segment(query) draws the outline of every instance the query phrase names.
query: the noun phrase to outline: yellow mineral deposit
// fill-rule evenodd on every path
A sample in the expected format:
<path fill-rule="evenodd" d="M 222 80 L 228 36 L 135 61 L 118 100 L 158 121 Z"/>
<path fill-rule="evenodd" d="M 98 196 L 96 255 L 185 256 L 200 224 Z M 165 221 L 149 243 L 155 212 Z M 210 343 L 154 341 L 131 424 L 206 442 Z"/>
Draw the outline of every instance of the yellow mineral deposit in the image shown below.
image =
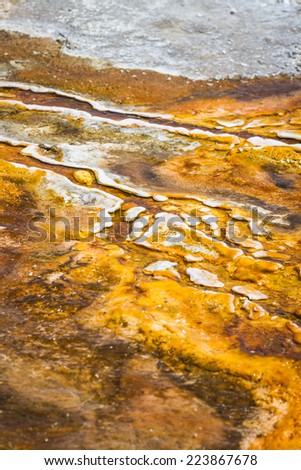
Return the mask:
<path fill-rule="evenodd" d="M 6 404 L 8 422 L 14 419 L 18 434 L 8 425 L 1 438 L 2 447 L 21 448 L 210 448 L 296 449 L 301 447 L 300 363 L 301 353 L 300 294 L 301 174 L 301 80 L 283 77 L 210 83 L 174 77 L 172 81 L 159 73 L 135 71 L 136 78 L 115 68 L 96 69 L 86 60 L 63 55 L 52 41 L 1 32 L 2 60 L 8 67 L 7 80 L 0 82 L 1 100 L 0 148 L 2 264 L 1 289 L 5 302 L 1 321 L 7 334 L 1 343 L 3 400 Z M 25 67 L 9 69 L 12 60 L 27 61 Z"/>

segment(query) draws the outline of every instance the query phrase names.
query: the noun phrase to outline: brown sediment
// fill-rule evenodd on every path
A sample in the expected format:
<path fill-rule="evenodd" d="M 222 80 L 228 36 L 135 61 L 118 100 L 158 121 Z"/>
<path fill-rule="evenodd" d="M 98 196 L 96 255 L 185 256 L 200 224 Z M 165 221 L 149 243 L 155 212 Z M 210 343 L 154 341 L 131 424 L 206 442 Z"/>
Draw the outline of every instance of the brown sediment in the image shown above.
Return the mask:
<path fill-rule="evenodd" d="M 172 159 L 155 167 L 146 164 L 136 165 L 118 166 L 116 170 L 128 176 L 133 175 L 137 184 L 143 184 L 147 181 L 157 190 L 167 194 L 172 194 L 177 192 L 181 194 L 204 194 L 225 199 L 229 198 L 239 201 L 241 197 L 250 202 L 278 206 L 278 210 L 290 207 L 292 211 L 300 211 L 300 191 L 301 173 L 294 168 L 290 168 L 286 161 L 300 158 L 298 153 L 284 147 L 280 149 L 270 148 L 261 150 L 247 149 L 220 150 L 215 148 L 209 150 L 199 149 L 193 155 Z"/>
<path fill-rule="evenodd" d="M 60 50 L 61 46 L 60 42 L 44 38 L 34 38 L 26 35 L 1 31 L 0 40 L 2 45 L 1 62 L 7 64 L 8 70 L 8 75 L 12 80 L 43 85 L 50 87 L 56 87 L 61 90 L 77 92 L 109 100 L 116 103 L 139 105 L 145 106 L 153 105 L 156 110 L 170 107 L 175 111 L 177 102 L 182 103 L 180 109 L 190 109 L 189 115 L 202 110 L 200 103 L 203 99 L 207 103 L 206 114 L 214 107 L 223 107 L 223 97 L 231 108 L 236 101 L 240 102 L 239 108 L 235 108 L 236 113 L 245 112 L 244 103 L 247 108 L 256 110 L 262 106 L 268 112 L 270 104 L 272 110 L 279 111 L 272 98 L 277 95 L 283 111 L 283 102 L 286 106 L 292 106 L 300 94 L 300 78 L 294 77 L 257 78 L 250 80 L 227 80 L 219 81 L 213 80 L 209 82 L 166 75 L 151 71 L 117 69 L 105 63 L 102 68 L 95 69 L 93 61 L 64 54 Z"/>
<path fill-rule="evenodd" d="M 7 65 L 7 81 L 42 85 L 97 100 L 109 100 L 108 106 L 121 109 L 98 111 L 77 98 L 23 90 L 17 87 L 0 88 L 3 135 L 0 151 L 2 263 L 1 364 L 2 429 L 0 448 L 38 448 L 181 449 L 249 448 L 260 449 L 297 449 L 301 447 L 300 421 L 300 265 L 301 261 L 300 164 L 301 154 L 297 132 L 300 127 L 300 78 L 281 77 L 243 81 L 203 82 L 146 71 L 121 71 L 106 64 L 96 70 L 91 61 L 61 54 L 59 43 L 1 31 L 2 63 Z M 141 197 L 97 181 L 97 171 L 101 169 L 132 188 L 147 190 L 153 197 Z M 105 230 L 97 229 L 104 200 L 120 197 L 120 207 L 111 213 L 112 225 Z M 136 222 L 125 222 L 125 211 L 136 206 L 145 207 L 146 224 L 139 236 L 132 233 Z M 114 122 L 92 122 L 71 114 L 58 113 L 54 107 L 85 111 Z M 171 276 L 166 270 L 148 271 L 149 264 L 172 261 L 176 275 Z M 54 238 L 50 239 L 51 210 L 70 224 L 66 238 L 66 228 L 56 220 Z M 264 148 L 249 140 L 251 136 L 274 140 Z M 82 148 L 83 153 L 66 155 L 61 144 Z M 218 281 L 215 288 L 206 286 L 202 277 L 207 272 Z M 141 111 L 170 114 L 169 118 L 140 116 Z M 31 110 L 12 101 L 48 107 L 43 110 Z M 188 267 L 199 270 L 196 284 L 186 271 Z M 256 206 L 258 227 L 251 224 L 252 206 Z M 100 189 L 103 193 L 99 200 L 88 197 Z M 176 217 L 179 225 L 169 226 L 168 217 Z M 26 152 L 30 143 L 36 144 L 36 153 Z M 126 127 L 121 122 L 129 117 L 136 119 Z M 278 137 L 279 131 L 297 138 Z M 229 227 L 235 220 L 234 239 Z M 198 219 L 189 226 L 189 215 Z M 93 218 L 93 234 L 88 218 Z"/>

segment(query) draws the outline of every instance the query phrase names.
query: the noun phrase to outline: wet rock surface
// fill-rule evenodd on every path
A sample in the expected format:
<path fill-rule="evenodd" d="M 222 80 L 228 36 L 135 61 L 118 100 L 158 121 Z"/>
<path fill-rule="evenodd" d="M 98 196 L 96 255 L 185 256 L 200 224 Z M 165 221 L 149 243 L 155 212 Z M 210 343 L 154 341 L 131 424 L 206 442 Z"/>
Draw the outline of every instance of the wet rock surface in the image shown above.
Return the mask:
<path fill-rule="evenodd" d="M 5 2 L 0 19 L 0 28 L 43 37 L 50 37 L 60 41 L 66 53 L 94 58 L 97 68 L 105 67 L 108 63 L 116 66 L 133 69 L 149 69 L 174 75 L 181 75 L 195 79 L 207 79 L 240 76 L 262 76 L 281 73 L 294 74 L 300 73 L 300 13 L 301 5 L 299 0 L 233 0 L 229 3 L 221 0 L 212 0 L 208 2 L 196 0 L 156 0 L 152 2 L 145 0 L 129 0 L 121 2 L 105 0 L 100 3 L 94 0 L 67 1 L 55 0 L 51 2 L 31 0 L 30 3 L 23 0 Z"/>
<path fill-rule="evenodd" d="M 301 226 L 300 203 L 300 79 L 285 77 L 205 82 L 138 70 L 134 74 L 110 67 L 99 70 L 89 60 L 63 55 L 57 42 L 2 31 L 2 68 L 5 74 L 0 82 L 1 312 L 0 372 L 1 376 L 1 448 L 136 449 L 214 449 L 219 448 L 300 449 L 300 368 L 301 348 L 300 300 Z"/>

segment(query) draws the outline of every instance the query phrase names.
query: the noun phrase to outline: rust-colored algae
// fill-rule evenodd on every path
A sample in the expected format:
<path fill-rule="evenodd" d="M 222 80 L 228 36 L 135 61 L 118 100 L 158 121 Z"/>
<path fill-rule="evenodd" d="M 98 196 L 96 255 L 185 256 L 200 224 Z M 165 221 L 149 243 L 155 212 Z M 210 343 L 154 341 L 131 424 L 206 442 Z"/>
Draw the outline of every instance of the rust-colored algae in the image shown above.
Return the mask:
<path fill-rule="evenodd" d="M 300 364 L 301 352 L 300 294 L 301 232 L 300 191 L 300 79 L 283 77 L 245 81 L 202 82 L 145 71 L 121 71 L 106 64 L 96 70 L 92 62 L 61 54 L 59 43 L 1 31 L 2 62 L 7 65 L 6 85 L 1 88 L 0 174 L 2 257 L 0 290 L 4 302 L 1 312 L 1 448 L 136 449 L 202 448 L 299 449 L 301 445 Z M 138 208 L 142 213 L 130 219 L 128 211 Z M 31 89 L 29 84 L 50 89 Z"/>

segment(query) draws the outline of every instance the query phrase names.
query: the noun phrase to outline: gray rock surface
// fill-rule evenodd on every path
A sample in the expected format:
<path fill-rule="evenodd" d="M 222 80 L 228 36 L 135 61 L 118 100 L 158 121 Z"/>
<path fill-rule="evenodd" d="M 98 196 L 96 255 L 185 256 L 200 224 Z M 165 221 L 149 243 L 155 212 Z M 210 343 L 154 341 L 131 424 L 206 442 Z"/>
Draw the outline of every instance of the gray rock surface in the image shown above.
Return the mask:
<path fill-rule="evenodd" d="M 92 57 L 107 61 L 119 67 L 148 69 L 200 79 L 241 76 L 270 75 L 282 73 L 293 75 L 301 73 L 301 0 L 233 0 L 229 1 L 217 0 L 121 0 L 13 0 L 0 2 L 0 28 L 27 33 L 36 36 L 47 36 L 62 40 L 64 44 L 63 50 L 69 54 Z"/>

